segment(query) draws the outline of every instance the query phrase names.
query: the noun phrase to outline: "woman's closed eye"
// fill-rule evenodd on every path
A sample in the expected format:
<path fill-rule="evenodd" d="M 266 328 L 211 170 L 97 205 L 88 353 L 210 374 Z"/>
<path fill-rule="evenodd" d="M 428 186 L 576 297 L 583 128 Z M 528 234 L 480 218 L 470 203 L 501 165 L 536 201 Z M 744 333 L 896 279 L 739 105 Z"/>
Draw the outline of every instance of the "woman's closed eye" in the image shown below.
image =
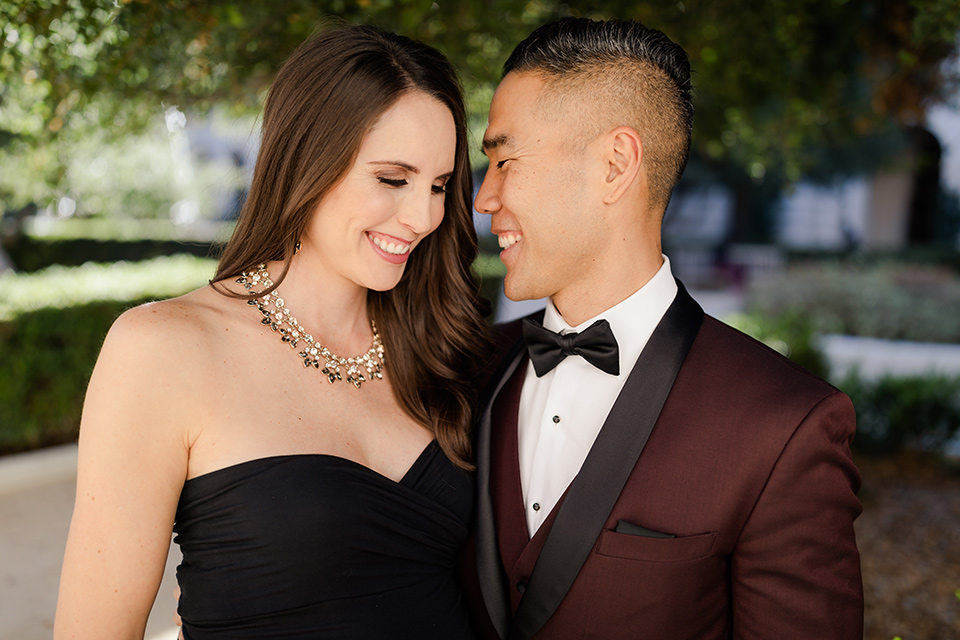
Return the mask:
<path fill-rule="evenodd" d="M 379 182 L 393 188 L 399 188 L 408 185 L 408 181 L 406 179 L 398 178 L 389 178 L 381 176 L 377 178 Z M 435 183 L 431 188 L 433 194 L 438 195 L 447 193 L 447 184 L 442 184 L 436 185 Z"/>

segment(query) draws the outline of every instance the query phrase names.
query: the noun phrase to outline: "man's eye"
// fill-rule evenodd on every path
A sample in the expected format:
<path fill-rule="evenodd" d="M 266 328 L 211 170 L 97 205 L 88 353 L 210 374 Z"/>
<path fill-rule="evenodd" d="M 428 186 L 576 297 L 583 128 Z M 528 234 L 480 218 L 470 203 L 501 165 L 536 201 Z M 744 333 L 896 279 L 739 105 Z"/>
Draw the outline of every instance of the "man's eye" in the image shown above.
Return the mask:
<path fill-rule="evenodd" d="M 407 181 L 404 179 L 392 179 L 383 177 L 379 177 L 378 180 L 382 183 L 392 187 L 401 187 L 407 185 Z"/>
<path fill-rule="evenodd" d="M 509 159 L 505 159 L 498 162 L 496 166 L 499 169 L 503 168 L 504 164 L 509 161 Z"/>

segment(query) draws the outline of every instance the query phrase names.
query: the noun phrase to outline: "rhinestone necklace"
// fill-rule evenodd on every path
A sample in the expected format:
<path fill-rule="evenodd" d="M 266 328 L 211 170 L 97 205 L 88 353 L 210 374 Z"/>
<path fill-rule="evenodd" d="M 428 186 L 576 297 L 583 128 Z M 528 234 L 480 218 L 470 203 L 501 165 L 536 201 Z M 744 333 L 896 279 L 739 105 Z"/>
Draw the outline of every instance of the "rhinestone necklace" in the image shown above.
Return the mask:
<path fill-rule="evenodd" d="M 278 291 L 274 291 L 248 301 L 247 305 L 256 306 L 262 316 L 261 323 L 280 333 L 282 342 L 288 344 L 295 350 L 300 343 L 306 345 L 298 354 L 303 360 L 304 367 L 312 366 L 326 375 L 330 383 L 343 379 L 341 369 L 346 371 L 346 381 L 352 384 L 359 389 L 362 383 L 371 379 L 382 379 L 382 372 L 385 356 L 382 342 L 372 319 L 373 342 L 371 348 L 364 354 L 350 358 L 341 357 L 324 347 L 302 328 L 296 318 L 290 313 Z M 252 288 L 259 285 L 268 288 L 273 285 L 264 264 L 260 264 L 254 272 L 243 272 L 236 282 L 252 293 L 259 293 Z"/>

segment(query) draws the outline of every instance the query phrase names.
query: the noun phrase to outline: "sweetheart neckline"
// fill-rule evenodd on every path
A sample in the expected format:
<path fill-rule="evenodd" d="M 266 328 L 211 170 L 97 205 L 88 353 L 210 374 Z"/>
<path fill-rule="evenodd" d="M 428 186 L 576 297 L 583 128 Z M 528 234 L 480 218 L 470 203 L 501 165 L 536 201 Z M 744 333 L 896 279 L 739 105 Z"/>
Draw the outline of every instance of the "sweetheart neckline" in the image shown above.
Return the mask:
<path fill-rule="evenodd" d="M 389 483 L 396 486 L 404 486 L 405 482 L 413 471 L 419 467 L 426 458 L 438 445 L 437 440 L 433 438 L 424 448 L 406 471 L 398 482 L 372 468 L 354 460 L 333 454 L 318 453 L 282 454 L 260 457 L 232 464 L 186 479 L 184 484 L 210 477 L 241 468 L 252 464 L 287 459 L 295 459 L 316 458 L 327 459 L 333 462 L 342 463 L 366 472 L 380 478 Z"/>

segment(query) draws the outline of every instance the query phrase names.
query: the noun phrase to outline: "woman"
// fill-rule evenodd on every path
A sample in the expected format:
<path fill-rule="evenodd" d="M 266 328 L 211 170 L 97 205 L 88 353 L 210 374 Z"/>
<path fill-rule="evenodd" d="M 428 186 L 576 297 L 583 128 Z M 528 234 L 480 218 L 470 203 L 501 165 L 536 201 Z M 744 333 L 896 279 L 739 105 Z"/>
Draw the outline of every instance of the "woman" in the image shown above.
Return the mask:
<path fill-rule="evenodd" d="M 185 557 L 178 570 L 184 638 L 462 638 L 471 636 L 454 574 L 457 550 L 465 538 L 473 499 L 468 460 L 474 372 L 484 345 L 481 300 L 470 270 L 476 249 L 469 204 L 471 191 L 463 101 L 453 70 L 440 53 L 420 43 L 366 26 L 329 31 L 301 46 L 280 70 L 264 109 L 262 141 L 250 193 L 212 284 L 182 297 L 133 309 L 120 317 L 109 332 L 90 383 L 81 424 L 77 499 L 64 562 L 55 628 L 56 637 L 141 638 L 159 584 L 172 527 Z"/>

